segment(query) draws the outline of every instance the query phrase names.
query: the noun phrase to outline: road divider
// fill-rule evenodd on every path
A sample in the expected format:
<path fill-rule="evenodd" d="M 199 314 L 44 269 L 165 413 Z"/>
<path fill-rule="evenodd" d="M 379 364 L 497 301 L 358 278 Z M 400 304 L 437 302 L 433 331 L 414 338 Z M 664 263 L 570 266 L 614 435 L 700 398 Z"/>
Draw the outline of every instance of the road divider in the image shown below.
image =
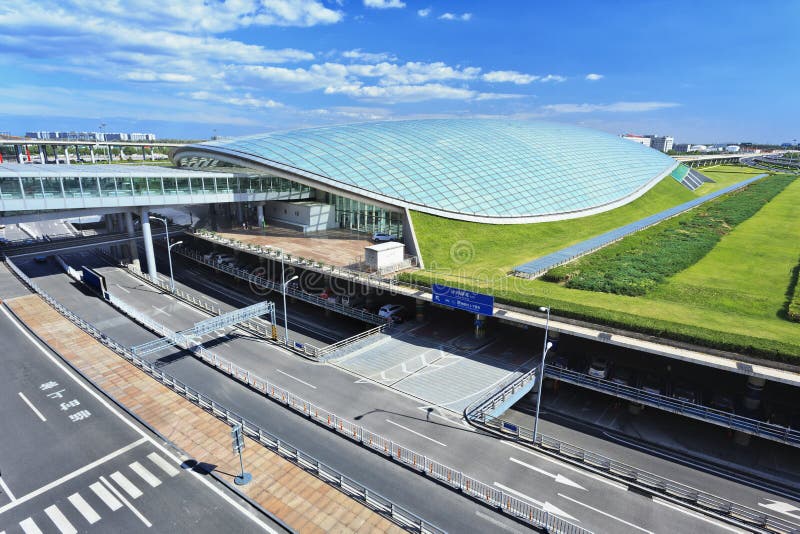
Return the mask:
<path fill-rule="evenodd" d="M 589 531 L 537 506 L 438 462 L 342 418 L 293 394 L 214 354 L 203 347 L 196 347 L 200 350 L 190 352 L 206 363 L 233 377 L 268 397 L 319 424 L 425 476 L 528 525 L 550 532 L 562 534 L 591 534 Z M 149 362 L 135 355 L 126 347 L 110 338 L 66 308 L 40 288 L 15 265 L 6 258 L 9 267 L 16 275 L 55 309 L 74 324 L 166 386 L 229 424 L 240 424 L 248 436 L 307 469 L 395 521 L 419 532 L 436 534 L 444 532 L 365 487 L 326 466 L 309 455 L 279 439 L 209 397 L 186 385 Z M 170 330 L 126 305 L 128 313 L 140 315 L 135 319 L 157 333 Z"/>

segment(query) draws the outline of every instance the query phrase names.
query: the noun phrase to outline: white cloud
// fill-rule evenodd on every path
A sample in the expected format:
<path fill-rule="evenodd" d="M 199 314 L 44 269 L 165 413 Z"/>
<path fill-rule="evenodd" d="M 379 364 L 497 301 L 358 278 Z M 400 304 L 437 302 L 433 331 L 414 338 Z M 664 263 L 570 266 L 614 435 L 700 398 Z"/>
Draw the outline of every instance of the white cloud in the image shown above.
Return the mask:
<path fill-rule="evenodd" d="M 196 81 L 195 77 L 187 74 L 172 73 L 164 72 L 157 72 L 141 70 L 125 72 L 119 76 L 120 79 L 138 82 L 156 82 L 179 83 L 188 83 Z"/>
<path fill-rule="evenodd" d="M 492 83 L 513 83 L 519 85 L 529 84 L 540 78 L 540 76 L 525 74 L 515 71 L 492 71 L 483 74 L 482 79 L 485 81 Z"/>
<path fill-rule="evenodd" d="M 644 112 L 675 107 L 680 106 L 680 103 L 652 101 L 648 102 L 627 102 L 623 101 L 609 104 L 553 104 L 543 106 L 543 109 L 555 113 L 581 113 L 604 112 L 618 113 L 619 112 Z"/>
<path fill-rule="evenodd" d="M 188 94 L 193 100 L 211 101 L 238 106 L 254 108 L 263 108 L 270 109 L 283 107 L 284 105 L 271 99 L 261 99 L 253 97 L 250 93 L 246 94 L 242 97 L 230 96 L 204 91 L 198 91 Z"/>
<path fill-rule="evenodd" d="M 354 49 L 352 50 L 346 51 L 341 54 L 344 58 L 370 63 L 376 63 L 388 61 L 392 62 L 397 61 L 397 57 L 393 54 L 387 52 L 375 53 L 364 52 L 360 49 Z"/>
<path fill-rule="evenodd" d="M 403 8 L 407 6 L 403 1 L 399 0 L 363 0 L 364 6 L 369 8 L 384 9 Z"/>
<path fill-rule="evenodd" d="M 424 18 L 428 17 L 431 13 L 433 8 L 429 7 L 428 8 L 420 9 L 417 12 L 418 16 Z"/>
<path fill-rule="evenodd" d="M 543 77 L 542 77 L 540 81 L 544 83 L 550 82 L 554 82 L 559 83 L 565 81 L 567 78 L 563 76 L 559 75 L 558 75 L 549 74 Z"/>
<path fill-rule="evenodd" d="M 438 17 L 438 18 L 442 20 L 457 21 L 469 21 L 472 17 L 471 13 L 456 14 L 447 12 Z"/>
<path fill-rule="evenodd" d="M 589 81 L 596 81 L 601 79 L 604 78 L 604 75 L 594 73 L 590 73 L 586 75 L 585 79 Z"/>

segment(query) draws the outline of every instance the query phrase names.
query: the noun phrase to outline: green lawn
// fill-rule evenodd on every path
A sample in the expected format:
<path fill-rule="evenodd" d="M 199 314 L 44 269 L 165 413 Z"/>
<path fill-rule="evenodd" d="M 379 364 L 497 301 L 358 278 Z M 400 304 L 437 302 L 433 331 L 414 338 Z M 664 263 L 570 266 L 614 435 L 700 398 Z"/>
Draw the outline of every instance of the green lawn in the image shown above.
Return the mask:
<path fill-rule="evenodd" d="M 458 221 L 412 211 L 412 219 L 424 262 L 427 270 L 457 270 L 461 276 L 485 279 L 504 276 L 518 265 L 693 199 L 758 174 L 748 167 L 730 166 L 718 166 L 700 170 L 717 182 L 703 185 L 693 193 L 668 176 L 643 196 L 629 204 L 611 211 L 587 217 L 562 221 L 515 225 L 496 225 Z"/>
<path fill-rule="evenodd" d="M 800 324 L 785 320 L 787 294 L 800 253 L 800 181 L 796 180 L 752 217 L 727 234 L 711 252 L 693 266 L 668 279 L 661 287 L 645 296 L 635 297 L 578 290 L 547 282 L 499 275 L 515 265 L 692 198 L 693 194 L 669 178 L 632 204 L 609 213 L 560 223 L 544 223 L 537 225 L 499 226 L 457 222 L 414 213 L 414 224 L 427 267 L 437 267 L 416 274 L 412 277 L 423 284 L 436 280 L 494 294 L 498 301 L 531 308 L 549 304 L 556 314 L 583 319 L 728 350 L 764 356 L 769 359 L 795 361 L 800 355 Z M 719 183 L 705 185 L 695 192 L 700 195 L 760 173 L 747 168 L 721 166 L 701 170 Z M 450 248 L 460 240 L 470 240 L 475 251 L 472 260 L 462 263 L 463 254 L 451 259 Z"/>

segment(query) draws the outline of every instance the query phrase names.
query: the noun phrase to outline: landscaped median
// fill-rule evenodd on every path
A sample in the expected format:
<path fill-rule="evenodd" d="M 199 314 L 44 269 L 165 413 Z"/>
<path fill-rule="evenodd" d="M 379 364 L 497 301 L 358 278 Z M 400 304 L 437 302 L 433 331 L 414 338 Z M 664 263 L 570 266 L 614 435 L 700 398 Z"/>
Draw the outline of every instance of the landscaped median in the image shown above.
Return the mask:
<path fill-rule="evenodd" d="M 587 291 L 541 280 L 530 280 L 507 276 L 507 271 L 529 247 L 522 232 L 511 227 L 474 225 L 475 239 L 464 239 L 461 232 L 448 233 L 446 220 L 437 221 L 435 236 L 426 233 L 431 227 L 422 224 L 423 234 L 415 223 L 428 270 L 402 275 L 402 279 L 424 285 L 440 283 L 495 295 L 497 303 L 533 309 L 548 305 L 557 315 L 770 360 L 800 364 L 800 325 L 786 320 L 787 291 L 791 291 L 792 270 L 797 266 L 800 249 L 800 182 L 791 177 L 773 176 L 764 179 L 761 194 L 778 187 L 781 191 L 768 200 L 763 194 L 749 208 L 761 206 L 746 217 L 740 213 L 733 219 L 721 219 L 728 225 L 735 220 L 735 228 L 711 228 L 710 249 L 682 250 L 692 260 L 667 270 L 658 284 L 650 284 L 640 296 Z M 745 179 L 761 172 L 746 172 L 734 166 L 703 172 L 723 183 Z M 641 234 L 657 235 L 664 228 L 674 228 L 678 237 L 685 236 L 679 223 L 683 218 L 690 219 L 707 209 L 701 208 L 655 226 Z M 598 235 L 607 227 L 584 228 L 594 217 L 569 221 L 577 235 Z M 617 250 L 630 251 L 644 244 L 640 235 L 632 235 L 628 246 L 624 239 Z M 653 261 L 669 260 L 659 242 L 649 250 Z M 425 242 L 429 239 L 443 249 L 432 256 L 427 255 Z M 529 248 L 545 253 L 552 252 L 550 244 L 532 243 Z M 483 226 L 490 237 L 508 230 L 507 238 L 487 243 Z M 746 199 L 753 193 L 746 191 L 724 196 L 715 202 L 722 204 L 743 193 Z M 568 238 L 560 234 L 561 243 L 568 243 Z M 544 235 L 543 240 L 548 243 L 553 239 Z M 738 201 L 731 204 L 734 213 Z M 462 222 L 453 226 L 460 230 Z"/>

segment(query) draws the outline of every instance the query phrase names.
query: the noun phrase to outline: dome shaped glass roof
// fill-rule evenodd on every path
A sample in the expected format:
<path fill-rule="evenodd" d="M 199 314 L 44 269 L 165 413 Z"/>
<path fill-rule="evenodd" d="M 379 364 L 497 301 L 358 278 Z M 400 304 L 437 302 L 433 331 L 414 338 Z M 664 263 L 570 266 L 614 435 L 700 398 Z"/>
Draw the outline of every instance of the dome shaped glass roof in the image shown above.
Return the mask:
<path fill-rule="evenodd" d="M 351 124 L 271 133 L 186 146 L 176 150 L 174 160 L 189 152 L 281 170 L 334 189 L 376 199 L 386 203 L 459 219 L 504 223 L 572 217 L 613 208 L 637 198 L 674 168 L 677 162 L 663 153 L 603 132 L 560 123 L 495 119 L 424 119 Z"/>

